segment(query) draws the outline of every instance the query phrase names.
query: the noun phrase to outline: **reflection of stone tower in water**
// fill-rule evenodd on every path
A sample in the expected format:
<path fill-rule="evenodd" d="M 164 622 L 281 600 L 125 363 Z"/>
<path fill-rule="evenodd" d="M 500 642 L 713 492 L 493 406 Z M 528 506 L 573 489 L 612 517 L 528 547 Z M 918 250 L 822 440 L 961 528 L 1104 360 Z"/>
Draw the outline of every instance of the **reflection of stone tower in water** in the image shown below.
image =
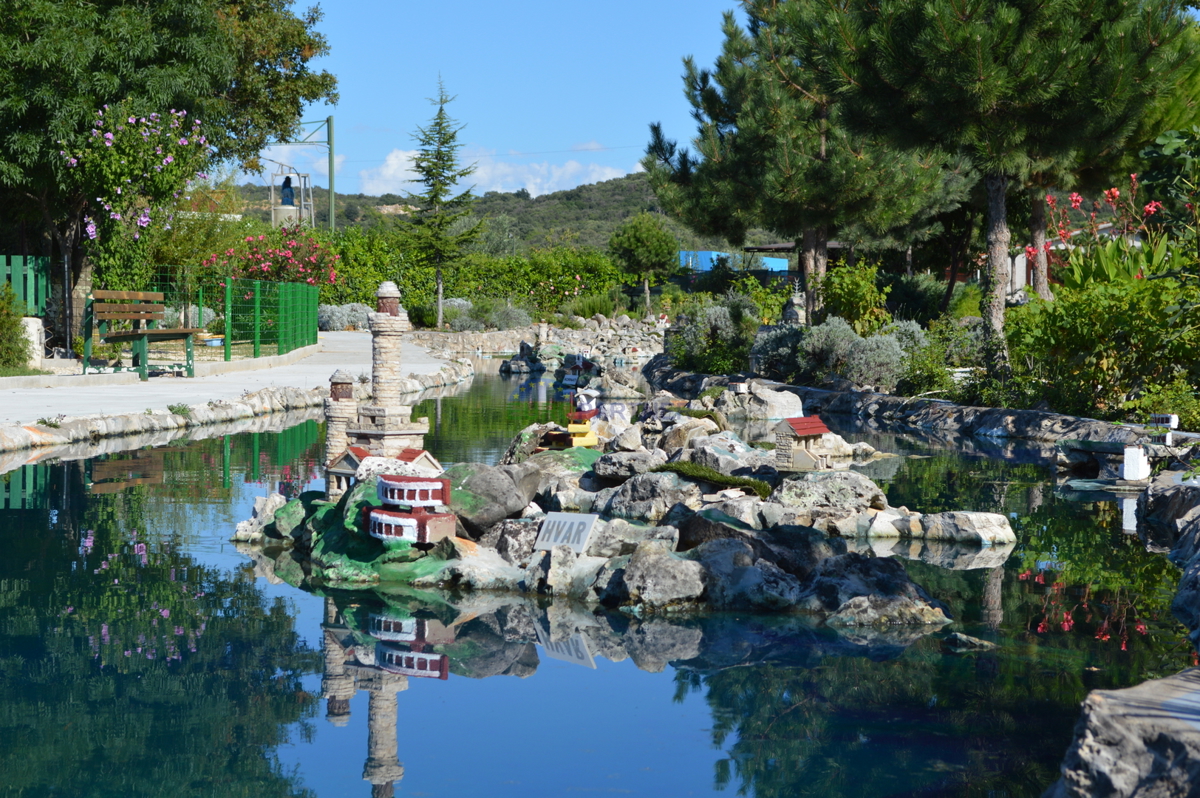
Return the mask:
<path fill-rule="evenodd" d="M 350 632 L 341 622 L 332 599 L 325 598 L 324 646 L 325 670 L 322 680 L 322 692 L 327 701 L 327 719 L 336 726 L 344 726 L 349 722 L 351 700 L 359 689 L 368 690 L 368 751 L 362 778 L 372 784 L 372 798 L 393 798 L 396 783 L 404 777 L 404 767 L 398 760 L 398 709 L 397 694 L 407 689 L 407 678 L 348 662 L 348 652 L 339 638 Z"/>

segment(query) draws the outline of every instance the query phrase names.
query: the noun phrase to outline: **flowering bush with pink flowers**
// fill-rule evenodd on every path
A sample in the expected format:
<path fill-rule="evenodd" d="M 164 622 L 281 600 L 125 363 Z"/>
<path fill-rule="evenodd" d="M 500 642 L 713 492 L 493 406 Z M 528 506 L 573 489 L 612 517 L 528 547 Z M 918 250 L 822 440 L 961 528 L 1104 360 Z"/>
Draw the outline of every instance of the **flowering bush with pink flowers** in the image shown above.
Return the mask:
<path fill-rule="evenodd" d="M 97 110 L 90 135 L 78 151 L 62 150 L 64 180 L 82 189 L 87 200 L 83 233 L 96 269 L 97 282 L 108 289 L 143 289 L 152 272 L 149 248 L 143 240 L 153 229 L 169 229 L 172 219 L 170 208 L 186 191 L 191 181 L 208 179 L 205 170 L 213 157 L 200 120 L 189 117 L 187 111 L 172 109 L 165 114 L 149 113 L 135 109 L 128 103 L 120 103 Z"/>
<path fill-rule="evenodd" d="M 330 245 L 318 239 L 313 232 L 298 225 L 281 227 L 259 235 L 249 235 L 237 246 L 209 256 L 203 263 L 204 267 L 222 276 L 280 282 L 297 282 L 321 286 L 336 284 L 338 277 L 337 266 L 340 256 L 332 251 Z"/>

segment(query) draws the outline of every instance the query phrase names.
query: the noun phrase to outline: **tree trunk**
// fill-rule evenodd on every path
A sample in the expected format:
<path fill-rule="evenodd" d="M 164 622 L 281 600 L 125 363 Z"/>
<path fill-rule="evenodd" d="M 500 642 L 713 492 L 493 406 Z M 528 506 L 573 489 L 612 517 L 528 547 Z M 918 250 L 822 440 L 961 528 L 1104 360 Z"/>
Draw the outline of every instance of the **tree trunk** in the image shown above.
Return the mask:
<path fill-rule="evenodd" d="M 1000 566 L 989 570 L 982 597 L 982 620 L 992 632 L 998 630 L 1003 621 L 1003 614 L 1002 593 L 1004 574 L 1004 568 Z"/>
<path fill-rule="evenodd" d="M 443 324 L 443 279 L 440 258 L 436 267 L 436 275 L 437 313 L 436 328 L 441 331 Z"/>
<path fill-rule="evenodd" d="M 823 224 L 815 228 L 815 243 L 814 264 L 815 278 L 818 285 L 823 281 L 827 272 L 828 262 L 828 230 Z M 815 311 L 820 311 L 823 306 L 819 292 L 814 298 Z"/>
<path fill-rule="evenodd" d="M 816 297 L 814 287 L 816 248 L 816 231 L 811 228 L 805 228 L 802 233 L 802 238 L 799 243 L 802 284 L 806 300 L 806 322 L 810 327 L 814 322 Z"/>
<path fill-rule="evenodd" d="M 906 249 L 906 274 L 909 278 L 913 276 L 913 248 L 911 242 Z"/>
<path fill-rule="evenodd" d="M 949 309 L 960 272 L 967 259 L 967 255 L 969 251 L 973 227 L 973 216 L 968 212 L 959 238 L 951 241 L 950 258 L 950 267 L 947 288 L 942 301 L 940 309 L 940 313 L 946 313 Z"/>
<path fill-rule="evenodd" d="M 1031 191 L 1031 216 L 1030 225 L 1032 246 L 1036 251 L 1032 280 L 1032 287 L 1038 297 L 1047 300 L 1053 299 L 1048 280 L 1048 255 L 1044 246 L 1047 240 L 1047 223 L 1045 202 L 1040 188 L 1034 187 Z"/>
<path fill-rule="evenodd" d="M 643 278 L 643 282 L 645 306 L 647 315 L 651 315 L 652 313 L 650 288 L 648 276 Z"/>
<path fill-rule="evenodd" d="M 1006 193 L 1009 181 L 1007 176 L 989 173 L 984 179 L 987 197 L 987 260 L 982 271 L 981 287 L 983 292 L 982 310 L 984 325 L 984 343 L 986 363 L 989 377 L 1004 379 L 1009 375 L 1008 353 L 1004 330 L 1004 318 L 1007 289 L 1009 282 L 1009 260 L 1008 251 L 1011 238 L 1006 215 Z"/>

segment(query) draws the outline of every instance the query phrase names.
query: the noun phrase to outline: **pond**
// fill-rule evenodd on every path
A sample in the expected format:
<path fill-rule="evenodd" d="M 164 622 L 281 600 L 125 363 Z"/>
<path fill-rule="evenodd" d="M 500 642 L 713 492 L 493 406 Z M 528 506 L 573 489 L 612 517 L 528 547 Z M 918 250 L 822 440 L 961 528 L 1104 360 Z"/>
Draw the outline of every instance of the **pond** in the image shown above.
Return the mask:
<path fill-rule="evenodd" d="M 1041 464 L 962 455 L 910 437 L 853 431 L 846 420 L 828 419 L 852 437 L 907 456 L 876 462 L 871 473 L 894 504 L 924 511 L 965 508 L 1011 514 L 1021 542 L 1009 552 L 983 554 L 919 544 L 878 552 L 904 558 L 911 576 L 950 607 L 956 620 L 949 629 L 836 634 L 793 618 L 730 615 L 644 620 L 555 603 L 389 591 L 309 593 L 293 588 L 227 540 L 259 496 L 317 485 L 322 429 L 312 420 L 279 432 L 245 433 L 77 460 L 20 466 L 0 479 L 0 796 L 519 796 L 609 792 L 637 795 L 878 796 L 1038 796 L 1056 777 L 1085 693 L 1167 675 L 1194 663 L 1194 653 L 1168 609 L 1179 571 L 1122 529 L 1122 509 L 1113 503 L 1071 503 L 1055 492 L 1054 474 Z M 528 383 L 484 376 L 459 395 L 426 400 L 416 413 L 433 419 L 426 446 L 443 461 L 495 460 L 514 432 L 534 420 L 562 419 L 566 405 Z M 942 639 L 952 630 L 993 641 L 994 650 L 956 653 Z"/>

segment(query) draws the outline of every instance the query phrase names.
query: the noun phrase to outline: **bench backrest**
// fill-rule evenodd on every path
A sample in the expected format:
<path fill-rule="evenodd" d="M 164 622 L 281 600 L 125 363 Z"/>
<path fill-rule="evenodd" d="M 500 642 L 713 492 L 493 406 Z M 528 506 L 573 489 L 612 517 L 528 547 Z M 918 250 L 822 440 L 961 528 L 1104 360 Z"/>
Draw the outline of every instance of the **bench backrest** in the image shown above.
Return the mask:
<path fill-rule="evenodd" d="M 99 323 L 118 320 L 130 320 L 136 322 L 149 322 L 151 327 L 164 320 L 164 294 L 160 292 L 141 292 L 94 290 L 92 294 L 92 310 L 95 321 Z"/>

